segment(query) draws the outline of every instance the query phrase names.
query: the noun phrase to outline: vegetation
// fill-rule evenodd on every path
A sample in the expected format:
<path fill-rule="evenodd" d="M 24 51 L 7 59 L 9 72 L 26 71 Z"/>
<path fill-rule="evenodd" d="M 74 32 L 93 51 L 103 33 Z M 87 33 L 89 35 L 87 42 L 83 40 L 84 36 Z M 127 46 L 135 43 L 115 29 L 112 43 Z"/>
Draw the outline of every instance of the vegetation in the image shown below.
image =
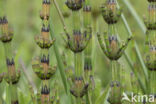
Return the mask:
<path fill-rule="evenodd" d="M 52 0 L 10 0 L 12 1 L 2 0 L 0 2 L 0 56 L 0 104 L 132 104 L 155 104 L 156 84 L 156 36 L 155 32 L 156 12 L 156 5 L 155 0 L 138 1 L 122 0 Z M 148 96 L 144 95 L 154 96 L 154 101 L 149 103 Z M 131 99 L 133 93 L 136 96 L 136 100 Z M 130 99 L 128 100 L 122 99 L 126 96 Z M 142 98 L 138 96 L 140 96 L 145 96 Z"/>

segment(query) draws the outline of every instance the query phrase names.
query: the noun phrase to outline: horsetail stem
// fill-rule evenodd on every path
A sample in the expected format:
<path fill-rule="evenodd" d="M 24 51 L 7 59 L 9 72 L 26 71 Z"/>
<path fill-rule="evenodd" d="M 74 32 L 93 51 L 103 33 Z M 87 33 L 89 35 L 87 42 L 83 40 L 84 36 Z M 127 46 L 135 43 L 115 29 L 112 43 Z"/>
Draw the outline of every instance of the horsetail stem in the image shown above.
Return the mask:
<path fill-rule="evenodd" d="M 51 61 L 49 57 L 49 51 L 50 47 L 54 44 L 55 39 L 50 40 L 50 26 L 49 22 L 50 12 L 50 4 L 51 4 L 50 0 L 43 0 L 42 4 L 42 8 L 41 12 L 40 17 L 42 20 L 42 24 L 41 35 L 36 37 L 35 36 L 35 40 L 37 44 L 41 49 L 41 56 L 36 58 L 33 62 L 32 65 L 32 66 L 34 70 L 34 71 L 37 75 L 42 81 L 41 87 L 41 91 L 39 95 L 37 96 L 39 96 L 38 103 L 45 104 L 50 104 L 51 102 L 50 89 L 51 91 L 50 86 L 50 78 L 54 75 L 56 70 L 56 66 L 52 67 L 50 64 Z"/>
<path fill-rule="evenodd" d="M 92 104 L 92 98 L 91 100 L 92 95 L 92 91 L 94 88 L 94 83 L 95 85 L 94 80 L 94 75 L 92 61 L 92 49 L 93 41 L 92 37 L 93 39 L 92 35 L 91 38 L 89 42 L 87 47 L 86 48 L 84 52 L 84 71 L 85 81 L 88 82 L 89 82 L 90 86 L 89 85 L 89 89 L 86 95 L 86 103 L 91 104 Z M 88 28 L 86 27 L 91 26 L 91 14 L 92 8 L 90 4 L 90 0 L 86 0 L 83 8 L 83 22 L 84 28 Z"/>
<path fill-rule="evenodd" d="M 74 56 L 75 60 L 74 58 L 75 62 L 74 60 L 75 68 L 75 77 L 79 77 L 78 78 L 83 76 L 83 53 L 81 52 L 79 53 L 75 53 Z"/>
<path fill-rule="evenodd" d="M 123 43 L 120 42 L 120 38 L 118 37 L 118 33 L 116 27 L 116 25 L 119 20 L 121 16 L 121 10 L 117 8 L 117 1 L 115 0 L 108 0 L 105 5 L 103 5 L 101 9 L 102 9 L 102 14 L 105 21 L 108 25 L 108 31 L 106 34 L 105 32 L 103 37 L 98 34 L 98 39 L 101 47 L 103 51 L 106 55 L 111 61 L 112 77 L 112 81 L 111 88 L 112 86 L 111 93 L 109 99 L 108 99 L 111 104 L 116 104 L 114 103 L 121 104 L 122 95 L 121 97 L 121 95 L 123 90 L 121 90 L 122 83 L 120 81 L 121 74 L 120 76 L 120 70 L 119 63 L 117 62 L 124 52 L 128 44 L 131 39 L 131 37 L 129 38 Z M 116 92 L 120 93 L 117 95 L 112 95 Z"/>
<path fill-rule="evenodd" d="M 9 89 L 10 89 L 9 95 L 13 95 L 12 96 L 8 96 L 9 104 L 13 104 L 18 103 L 18 99 L 17 92 L 18 92 L 17 90 L 17 86 L 16 86 L 20 78 L 20 70 L 17 71 L 15 66 L 15 62 L 13 56 L 12 49 L 12 45 L 11 47 L 12 43 L 11 42 L 13 38 L 13 33 L 11 29 L 9 27 L 8 21 L 6 17 L 2 17 L 4 18 L 0 18 L 0 25 L 2 33 L 2 36 L 0 38 L 1 41 L 3 42 L 5 50 L 6 61 L 7 69 L 8 69 L 6 74 L 5 74 L 4 78 L 9 85 Z"/>
<path fill-rule="evenodd" d="M 92 90 L 93 88 L 93 84 L 91 80 L 92 77 L 94 81 L 93 73 L 92 58 L 91 60 L 92 56 L 92 46 L 93 42 L 92 37 L 91 35 L 91 39 L 90 39 L 88 44 L 85 50 L 84 51 L 84 72 L 85 70 L 84 75 L 85 73 L 84 77 L 85 75 L 85 81 L 90 83 L 90 86 Z M 83 22 L 84 28 L 88 28 L 90 26 L 91 28 L 91 11 L 92 9 L 90 4 L 90 0 L 86 0 L 84 4 L 83 11 Z M 88 89 L 88 92 L 86 96 L 88 100 L 88 103 L 91 104 L 92 104 L 90 91 Z"/>
<path fill-rule="evenodd" d="M 2 22 L 4 22 L 2 28 L 2 36 L 0 32 L 0 39 L 4 44 L 4 49 L 6 57 L 7 73 L 0 75 L 0 84 L 4 78 L 8 84 L 6 90 L 1 92 L 2 100 L 6 100 L 6 104 L 15 103 L 20 103 L 26 100 L 25 104 L 26 103 L 43 104 L 61 104 L 59 94 L 63 95 L 63 100 L 66 99 L 64 103 L 69 103 L 69 100 L 71 100 L 70 104 L 75 104 L 73 103 L 82 104 L 100 104 L 104 103 L 117 104 L 123 104 L 128 102 L 121 102 L 122 96 L 122 92 L 125 92 L 125 94 L 129 94 L 129 90 L 125 90 L 132 87 L 131 91 L 135 94 L 144 94 L 155 95 L 156 89 L 154 86 L 156 86 L 155 62 L 156 56 L 156 31 L 155 33 L 156 28 L 155 24 L 156 20 L 156 0 L 148 0 L 149 4 L 148 9 L 148 19 L 145 19 L 146 30 L 140 19 L 137 16 L 134 9 L 133 9 L 128 0 L 122 0 L 128 7 L 133 16 L 137 21 L 137 23 L 141 28 L 144 33 L 147 29 L 146 41 L 144 49 L 145 57 L 144 56 L 145 65 L 142 59 L 139 49 L 135 41 L 132 46 L 135 50 L 132 50 L 133 54 L 129 55 L 125 51 L 129 43 L 132 38 L 132 32 L 128 23 L 124 15 L 119 8 L 117 4 L 117 0 L 106 0 L 107 2 L 101 7 L 102 13 L 103 18 L 108 26 L 107 32 L 104 32 L 104 34 L 98 34 L 98 40 L 101 48 L 106 56 L 110 61 L 106 60 L 105 63 L 111 66 L 110 70 L 108 72 L 112 72 L 112 80 L 109 88 L 108 89 L 109 84 L 101 93 L 101 87 L 104 86 L 107 81 L 102 80 L 102 83 L 98 80 L 100 76 L 94 76 L 94 72 L 95 68 L 100 69 L 100 63 L 96 62 L 96 67 L 94 67 L 93 60 L 100 59 L 104 57 L 96 57 L 96 59 L 92 56 L 92 52 L 93 48 L 97 51 L 94 46 L 92 34 L 92 30 L 91 23 L 93 16 L 94 28 L 95 33 L 99 28 L 101 29 L 104 24 L 100 27 L 97 26 L 97 20 L 102 23 L 100 18 L 98 18 L 100 14 L 99 9 L 101 8 L 94 8 L 98 7 L 101 0 L 91 1 L 95 4 L 90 4 L 91 0 L 67 0 L 65 9 L 70 9 L 72 14 L 71 20 L 65 22 L 73 22 L 69 26 L 68 31 L 65 23 L 64 18 L 68 19 L 69 15 L 67 12 L 61 12 L 56 1 L 56 0 L 43 0 L 42 4 L 42 9 L 40 15 L 41 20 L 42 18 L 42 25 L 41 34 L 35 37 L 35 41 L 40 48 L 41 48 L 39 57 L 36 57 L 33 61 L 32 66 L 36 76 L 40 78 L 41 82 L 39 90 L 37 95 L 35 95 L 34 91 L 30 88 L 31 93 L 23 94 L 24 88 L 20 83 L 19 89 L 22 91 L 18 91 L 17 86 L 18 81 L 20 77 L 20 71 L 16 71 L 15 61 L 19 54 L 14 59 L 11 41 L 13 37 L 13 32 L 10 30 L 6 20 Z M 64 59 L 62 59 L 58 51 L 62 51 L 62 46 L 60 49 L 59 45 L 63 42 L 59 39 L 56 41 L 60 44 L 55 43 L 55 39 L 50 37 L 54 37 L 59 38 L 57 33 L 61 30 L 58 28 L 60 25 L 58 21 L 54 21 L 54 25 L 52 19 L 57 18 L 57 14 L 53 17 L 49 13 L 55 13 L 51 10 L 54 8 L 50 6 L 50 1 L 54 1 L 53 2 L 58 12 L 62 22 L 66 36 L 64 48 L 72 51 L 75 54 L 66 54 L 71 62 L 70 68 Z M 60 73 L 62 80 L 67 96 L 64 97 L 64 93 L 59 93 L 58 89 L 61 90 L 62 86 L 58 87 L 55 83 L 49 84 L 51 83 L 51 79 L 54 74 L 56 70 L 56 66 L 52 67 L 51 64 L 51 54 L 50 47 L 54 44 L 54 47 L 55 54 L 59 68 Z M 130 37 L 125 40 L 126 41 L 121 42 L 119 35 L 119 33 L 125 33 L 120 26 L 118 27 L 118 22 L 121 17 L 128 34 Z M 122 61 L 125 65 L 128 63 L 131 69 L 133 71 L 130 77 L 131 84 L 126 81 L 129 81 L 127 71 L 124 71 L 130 68 L 129 67 L 123 68 L 119 67 L 122 65 L 118 61 Z M 21 16 L 26 18 L 30 18 L 28 22 L 28 26 L 32 25 L 33 18 L 32 14 L 35 15 L 32 11 L 31 16 Z M 140 67 L 136 67 L 133 64 L 137 63 L 138 59 L 142 67 L 143 71 L 144 72 L 140 72 Z M 104 79 L 111 78 L 109 73 L 105 73 L 109 76 L 105 76 Z M 20 28 L 16 29 L 21 32 L 23 28 L 20 23 Z M 124 60 L 120 58 L 124 55 L 127 62 L 123 62 Z M 64 69 L 69 69 L 66 77 Z M 21 2 L 27 6 L 27 2 L 25 0 Z M 21 9 L 22 13 L 28 9 Z M 30 46 L 30 51 L 35 51 L 31 48 L 34 46 Z M 24 54 L 26 53 L 26 58 L 28 59 L 27 50 Z M 74 55 L 74 60 L 69 56 Z M 28 76 L 27 80 L 31 80 L 31 77 Z M 94 56 L 102 56 L 100 55 L 96 55 L 100 53 L 98 52 Z M 2 83 L 3 87 L 5 87 L 6 83 Z M 4 8 L 8 6 L 3 3 Z M 5 18 L 1 18 L 0 21 L 1 26 L 1 21 Z M 136 62 L 132 63 L 134 62 L 130 59 L 134 59 Z M 146 66 L 150 70 L 146 71 Z M 5 67 L 2 63 L 1 68 Z M 118 28 L 120 28 L 120 32 L 118 33 Z M 5 11 L 1 10 L 0 9 L 0 13 Z M 23 44 L 20 44 L 22 48 L 23 48 Z M 71 92 L 73 96 L 69 96 Z M 30 2 L 32 7 L 33 2 Z M 30 8 L 30 10 L 33 11 L 33 8 Z M 22 52 L 20 49 L 18 53 Z M 59 75 L 55 77 L 60 78 Z M 54 87 L 53 91 L 51 86 Z M 32 98 L 31 101 L 29 94 Z M 16 18 L 10 18 L 13 20 Z M 25 23 L 25 20 L 21 21 Z M 140 86 L 137 86 L 139 82 Z M 8 95 L 14 95 L 12 96 L 6 96 Z M 94 6 L 92 9 L 91 5 Z M 19 95 L 19 100 L 17 95 Z M 69 82 L 66 80 L 69 79 Z M 55 27 L 51 27 L 55 25 Z M 136 56 L 132 55 L 136 54 Z"/>
<path fill-rule="evenodd" d="M 115 81 L 116 79 L 116 72 L 117 68 L 116 70 L 115 65 L 116 62 L 115 61 L 111 61 L 112 74 L 112 81 Z"/>
<path fill-rule="evenodd" d="M 81 24 L 80 19 L 80 12 L 78 11 L 72 11 L 72 15 L 73 23 L 73 29 L 76 30 L 80 30 L 81 25 L 80 22 Z"/>
<path fill-rule="evenodd" d="M 67 0 L 66 4 L 68 7 L 68 8 L 72 10 L 73 26 L 73 31 L 72 35 L 69 35 L 69 33 L 66 33 L 68 31 L 65 31 L 68 40 L 67 39 L 67 44 L 70 49 L 74 52 L 75 62 L 74 60 L 75 68 L 75 79 L 71 88 L 71 92 L 77 99 L 78 100 L 77 103 L 80 104 L 82 99 L 81 97 L 83 97 L 86 93 L 88 86 L 88 84 L 84 84 L 83 77 L 83 72 L 82 67 L 83 69 L 83 63 L 82 59 L 83 59 L 82 51 L 84 50 L 88 43 L 88 41 L 90 38 L 90 28 L 85 29 L 84 33 L 81 32 L 81 28 L 80 14 L 79 10 L 81 9 L 83 4 L 83 0 L 74 1 L 70 0 Z M 64 26 L 64 21 L 62 14 L 59 9 L 55 1 L 55 5 L 61 18 L 63 24 Z"/>
<path fill-rule="evenodd" d="M 84 28 L 88 28 L 86 27 L 91 25 L 91 7 L 89 1 L 89 0 L 88 1 L 88 3 L 86 3 L 87 1 L 85 3 L 85 4 L 83 8 L 83 22 Z"/>

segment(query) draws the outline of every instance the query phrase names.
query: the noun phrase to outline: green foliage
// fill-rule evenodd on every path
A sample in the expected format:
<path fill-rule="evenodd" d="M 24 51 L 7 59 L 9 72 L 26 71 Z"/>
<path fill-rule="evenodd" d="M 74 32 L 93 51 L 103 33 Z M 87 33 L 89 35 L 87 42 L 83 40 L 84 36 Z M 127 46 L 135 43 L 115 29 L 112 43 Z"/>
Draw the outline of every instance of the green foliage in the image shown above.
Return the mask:
<path fill-rule="evenodd" d="M 150 49 L 147 45 L 150 40 L 155 41 L 155 37 L 153 36 L 151 31 L 155 30 L 155 24 L 153 21 L 149 21 L 148 18 L 142 19 L 142 15 L 146 15 L 148 17 L 148 0 L 134 0 L 118 0 L 118 6 L 122 6 L 122 10 L 118 9 L 115 14 L 104 4 L 106 0 L 84 0 L 75 0 L 80 2 L 74 2 L 70 0 L 51 0 L 50 10 L 50 14 L 44 14 L 42 10 L 42 0 L 0 0 L 0 17 L 6 16 L 9 21 L 9 35 L 3 35 L 4 31 L 0 31 L 0 54 L 0 104 L 3 102 L 10 104 L 11 100 L 17 96 L 11 96 L 9 92 L 16 93 L 20 104 L 35 104 L 38 99 L 37 96 L 41 89 L 42 83 L 40 79 L 49 79 L 50 84 L 48 84 L 52 95 L 51 102 L 54 101 L 54 104 L 84 104 L 107 104 L 110 99 L 112 103 L 117 102 L 116 98 L 121 97 L 118 89 L 111 90 L 110 85 L 111 77 L 111 63 L 109 59 L 114 60 L 120 59 L 117 61 L 123 66 L 124 72 L 124 82 L 126 82 L 126 88 L 122 91 L 139 93 L 143 94 L 154 93 L 155 79 L 155 53 L 151 53 Z M 6 64 L 6 53 L 10 59 L 10 57 L 14 57 L 15 67 L 21 69 L 22 69 L 18 61 L 20 57 L 23 60 L 26 67 L 26 71 L 21 70 L 21 77 L 19 81 L 19 75 L 15 78 L 18 83 L 16 86 L 9 86 L 8 82 L 10 78 L 7 74 L 2 74 L 8 72 L 8 68 Z M 49 72 L 44 76 L 43 67 L 40 62 L 40 60 L 32 66 L 32 59 L 37 56 L 50 52 Z M 48 40 L 44 40 L 40 31 L 43 23 L 47 27 L 48 21 L 41 21 L 48 18 L 50 26 L 50 35 Z M 111 47 L 114 42 L 108 40 L 113 37 L 117 37 L 116 47 Z M 110 30 L 110 27 L 105 24 L 117 23 L 114 30 Z M 74 83 L 75 77 L 76 72 L 78 77 L 83 77 L 83 80 L 79 80 Z M 128 46 L 128 40 L 124 42 L 122 41 L 128 37 L 132 37 L 132 42 L 130 42 Z M 64 18 L 60 20 L 60 15 L 57 11 L 59 7 L 62 13 Z M 77 53 L 82 52 L 80 56 L 75 57 L 71 50 Z M 117 35 L 112 32 L 112 36 L 108 36 L 110 31 L 117 31 Z M 65 33 L 67 37 L 65 42 L 61 33 Z M 71 68 L 70 72 L 65 73 L 65 68 Z M 102 33 L 108 31 L 105 35 L 101 34 L 97 37 L 96 33 Z M 64 60 L 61 53 L 64 53 L 66 57 L 65 62 Z M 11 44 L 2 44 L 7 41 L 11 41 Z M 57 70 L 51 66 L 57 65 Z M 37 86 L 37 90 L 35 89 L 33 85 Z M 49 49 L 49 51 L 44 51 L 44 49 Z M 72 77 L 70 82 L 68 77 Z M 57 85 L 53 82 L 57 81 L 58 87 Z M 91 8 L 87 6 L 91 4 Z M 56 70 L 55 77 L 53 75 Z M 133 77 L 129 74 L 133 73 Z M 72 95 L 70 91 L 75 94 Z M 149 67 L 152 70 L 148 70 Z M 74 97 L 73 95 L 77 96 L 79 97 Z M 144 35 L 147 34 L 147 37 Z M 82 99 L 78 98 L 82 97 Z"/>

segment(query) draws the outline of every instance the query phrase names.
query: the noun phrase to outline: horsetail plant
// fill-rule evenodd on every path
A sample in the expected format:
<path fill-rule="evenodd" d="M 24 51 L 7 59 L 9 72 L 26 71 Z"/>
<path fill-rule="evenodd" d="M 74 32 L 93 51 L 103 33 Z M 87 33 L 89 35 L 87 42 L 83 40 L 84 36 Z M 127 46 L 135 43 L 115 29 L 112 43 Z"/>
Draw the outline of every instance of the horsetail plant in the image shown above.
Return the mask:
<path fill-rule="evenodd" d="M 88 44 L 85 50 L 84 51 L 84 74 L 85 80 L 88 84 L 89 83 L 90 86 L 89 87 L 88 92 L 86 97 L 88 98 L 85 98 L 89 101 L 86 101 L 90 103 L 88 104 L 92 104 L 91 93 L 94 89 L 95 87 L 94 74 L 92 62 L 92 50 L 93 40 L 91 35 L 91 39 L 90 39 Z M 88 26 L 91 27 L 91 14 L 92 10 L 90 0 L 85 0 L 85 1 L 83 9 L 83 24 L 85 29 L 87 29 Z"/>
<path fill-rule="evenodd" d="M 118 62 L 119 59 L 122 55 L 127 47 L 129 42 L 131 39 L 131 37 L 128 38 L 125 42 L 121 43 L 119 40 L 118 33 L 116 27 L 116 25 L 119 20 L 121 16 L 121 9 L 118 9 L 117 6 L 117 1 L 115 0 L 107 0 L 105 4 L 101 7 L 102 11 L 102 14 L 105 21 L 108 25 L 108 32 L 104 32 L 104 34 L 103 36 L 98 33 L 98 35 L 97 33 L 99 43 L 103 51 L 107 57 L 111 60 L 112 74 L 111 90 L 110 95 L 108 99 L 108 100 L 110 103 L 111 104 L 122 104 L 121 100 L 122 96 L 122 90 L 121 92 L 122 84 L 118 76 L 120 76 L 119 71 L 120 73 L 120 68 L 116 67 L 120 65 Z"/>
<path fill-rule="evenodd" d="M 84 63 L 85 78 L 88 83 L 89 81 L 89 79 L 93 77 L 92 68 L 92 59 L 91 61 L 92 53 L 92 36 L 91 39 L 90 39 L 88 44 L 84 52 L 85 55 L 83 56 L 85 56 Z M 84 27 L 86 30 L 88 26 L 91 27 L 91 11 L 90 0 L 86 0 L 83 8 L 83 12 L 84 22 L 83 21 L 84 25 Z"/>
<path fill-rule="evenodd" d="M 50 81 L 51 77 L 55 74 L 56 70 L 56 66 L 53 67 L 50 65 L 49 52 L 50 47 L 54 44 L 55 39 L 53 39 L 51 40 L 49 35 L 50 35 L 49 17 L 50 15 L 50 0 L 43 0 L 42 5 L 42 10 L 40 16 L 41 20 L 42 19 L 43 24 L 41 31 L 41 35 L 35 37 L 35 40 L 37 44 L 41 49 L 41 56 L 34 59 L 32 63 L 32 67 L 37 76 L 42 80 L 41 91 L 41 92 L 39 95 L 38 93 L 37 104 L 50 104 L 54 101 L 51 101 L 50 86 Z"/>
<path fill-rule="evenodd" d="M 83 72 L 83 52 L 85 48 L 86 48 L 89 41 L 91 37 L 91 27 L 86 25 L 89 23 L 85 24 L 85 28 L 82 33 L 81 26 L 80 13 L 80 9 L 83 8 L 84 2 L 83 0 L 67 0 L 66 4 L 68 8 L 72 11 L 73 27 L 73 32 L 69 34 L 66 30 L 65 32 L 67 37 L 66 43 L 69 49 L 73 52 L 74 52 L 74 60 L 75 70 L 74 77 L 75 77 L 72 84 L 74 85 L 72 87 L 71 85 L 71 90 L 70 90 L 74 97 L 75 95 L 76 99 L 77 104 L 82 104 L 83 100 L 82 97 L 87 93 L 88 87 L 88 83 L 85 82 Z M 84 7 L 85 12 L 88 12 L 90 8 L 86 7 L 85 9 Z M 89 18 L 87 17 L 88 18 L 85 17 L 86 18 L 85 20 Z"/>
<path fill-rule="evenodd" d="M 4 74 L 4 78 L 5 80 L 9 85 L 11 98 L 9 99 L 9 103 L 12 104 L 18 104 L 19 100 L 18 102 L 17 87 L 17 83 L 19 82 L 20 76 L 20 70 L 16 70 L 15 63 L 12 51 L 12 45 L 11 47 L 12 43 L 11 42 L 13 38 L 13 31 L 9 28 L 8 21 L 6 17 L 4 17 L 0 19 L 0 22 L 2 34 L 0 38 L 1 41 L 3 42 L 5 50 L 6 60 L 7 69 L 8 69 L 7 73 Z"/>
<path fill-rule="evenodd" d="M 125 17 L 120 8 L 117 0 L 105 0 L 106 2 L 101 8 L 97 8 L 104 0 L 68 0 L 62 5 L 61 12 L 55 0 L 42 0 L 42 9 L 40 13 L 40 17 L 42 21 L 40 35 L 35 36 L 34 40 L 40 49 L 40 55 L 34 58 L 31 65 L 34 72 L 41 82 L 37 93 L 33 82 L 31 79 L 29 71 L 25 71 L 24 64 L 21 59 L 19 62 L 24 70 L 23 71 L 26 76 L 30 88 L 25 88 L 20 82 L 20 88 L 18 91 L 17 87 L 20 77 L 20 71 L 16 69 L 16 63 L 15 58 L 13 55 L 12 46 L 13 33 L 8 24 L 6 17 L 0 18 L 0 39 L 4 46 L 6 58 L 7 73 L 0 73 L 0 104 L 13 104 L 24 103 L 28 104 L 28 102 L 34 104 L 58 104 L 62 103 L 75 104 L 133 104 L 149 104 L 150 102 L 146 101 L 146 95 L 140 103 L 138 98 L 145 94 L 156 96 L 156 40 L 156 0 L 146 0 L 149 2 L 148 11 L 148 18 L 144 22 L 143 26 L 141 19 L 137 15 L 137 14 L 128 0 L 121 0 L 126 6 L 136 20 L 143 33 L 146 31 L 146 38 L 144 50 L 145 50 L 144 61 L 142 59 L 137 42 L 133 41 L 132 57 L 125 51 L 129 44 L 132 38 L 132 31 Z M 94 75 L 94 56 L 92 56 L 97 45 L 92 34 L 97 34 L 99 45 L 103 52 L 110 61 L 112 78 L 111 83 L 107 85 L 103 92 L 101 89 L 107 82 L 108 77 L 106 76 L 106 80 L 99 81 L 97 77 L 101 77 L 102 73 L 96 77 Z M 58 12 L 64 27 L 65 39 L 65 49 L 69 49 L 70 53 L 65 52 L 65 56 L 69 58 L 67 62 L 65 57 L 61 58 L 59 47 L 54 38 L 57 37 L 55 31 L 60 32 L 60 28 L 54 29 L 52 20 L 54 17 L 49 13 L 53 13 L 51 5 L 53 2 Z M 61 78 L 64 86 L 59 86 L 61 83 L 53 82 L 52 80 L 56 71 L 56 66 L 51 65 L 50 55 L 52 45 L 54 49 L 57 62 L 60 75 L 55 77 Z M 125 41 L 121 41 L 118 32 L 118 25 L 120 17 L 129 36 Z M 108 26 L 103 34 L 97 33 L 98 29 L 102 29 L 97 26 L 97 23 L 100 18 L 97 18 L 102 14 L 103 18 Z M 124 64 L 128 64 L 127 69 L 131 69 L 130 75 L 121 64 L 120 61 L 126 61 Z M 138 102 L 129 101 L 131 92 L 135 95 Z M 24 0 L 20 2 L 23 6 L 28 6 L 28 1 Z M 71 27 L 67 29 L 65 22 L 72 22 Z M 22 93 L 24 87 L 24 90 L 29 89 L 31 93 Z M 32 16 L 22 16 L 26 19 L 31 19 Z M 29 11 L 26 9 L 22 9 L 22 14 Z M 99 68 L 101 64 L 96 62 L 95 66 Z M 129 100 L 123 100 L 126 94 Z M 23 32 L 24 27 L 17 29 Z M 61 87 L 64 87 L 66 93 L 63 92 Z M 56 27 L 60 26 L 59 22 L 57 21 Z M 71 52 L 73 52 L 74 60 L 71 56 Z M 59 97 L 59 94 L 63 97 L 61 101 Z M 70 16 L 72 21 L 66 19 Z M 123 55 L 125 60 L 120 60 Z M 6 86 L 6 90 L 4 90 L 3 86 Z M 25 77 L 21 78 L 25 81 Z M 59 93 L 60 89 L 63 93 L 60 93 Z M 29 46 L 30 49 L 34 46 Z M 58 38 L 57 41 L 61 43 Z M 98 57 L 95 59 L 102 59 Z M 69 62 L 71 67 L 68 66 Z M 0 67 L 3 68 L 4 64 Z M 15 1 L 11 1 L 12 4 Z M 11 2 L 7 2 L 8 5 Z M 19 54 L 22 51 L 18 51 Z M 106 62 L 110 62 L 107 59 Z M 106 72 L 103 69 L 102 72 Z M 59 2 L 62 3 L 64 0 Z M 151 103 L 155 104 L 155 102 Z M 31 51 L 33 50 L 26 50 Z"/>
<path fill-rule="evenodd" d="M 147 52 L 145 56 L 145 61 L 146 65 L 149 70 L 149 76 L 150 74 L 149 78 L 150 84 L 149 84 L 150 86 L 148 90 L 150 94 L 156 95 L 156 88 L 153 86 L 156 86 L 156 76 L 155 78 L 156 74 L 156 40 L 155 42 L 156 38 L 156 1 L 154 0 L 148 0 L 149 4 L 148 9 L 148 19 L 145 19 L 145 24 L 147 29 L 146 36 L 146 43 L 145 41 L 146 48 L 146 52 Z"/>

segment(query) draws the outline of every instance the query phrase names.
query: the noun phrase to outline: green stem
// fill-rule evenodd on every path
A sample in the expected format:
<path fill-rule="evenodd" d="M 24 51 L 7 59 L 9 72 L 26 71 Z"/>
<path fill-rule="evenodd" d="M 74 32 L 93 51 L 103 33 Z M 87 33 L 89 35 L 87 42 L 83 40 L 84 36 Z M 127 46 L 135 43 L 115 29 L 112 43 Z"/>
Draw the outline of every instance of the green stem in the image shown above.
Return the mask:
<path fill-rule="evenodd" d="M 11 42 L 7 43 L 4 43 L 5 53 L 6 59 L 10 59 L 11 61 L 13 54 L 12 56 L 12 51 Z"/>
<path fill-rule="evenodd" d="M 97 23 L 97 18 L 93 18 L 93 33 L 96 33 L 98 28 Z"/>
<path fill-rule="evenodd" d="M 72 11 L 72 15 L 73 23 L 73 29 L 76 30 L 80 30 L 81 26 L 80 17 L 80 12 L 78 11 Z"/>
<path fill-rule="evenodd" d="M 14 97 L 15 95 L 14 94 L 18 93 L 16 92 L 12 92 L 14 91 L 13 86 L 11 80 L 10 72 L 8 68 L 7 72 L 8 71 L 9 78 L 10 82 L 8 88 L 8 93 L 7 91 L 8 97 L 7 95 L 8 102 L 6 103 L 13 104 L 11 103 L 15 100 Z M 12 51 L 11 42 L 7 43 L 4 43 L 5 52 L 6 60 L 8 60 L 6 59 L 12 60 Z M 15 89 L 15 91 L 16 91 L 16 90 Z M 13 96 L 12 97 L 12 95 L 13 95 Z"/>
<path fill-rule="evenodd" d="M 11 85 L 11 103 L 14 104 L 16 103 L 14 102 L 18 102 L 18 100 L 17 89 L 17 85 Z"/>
<path fill-rule="evenodd" d="M 41 55 L 46 55 L 46 58 L 48 56 L 49 52 L 50 51 L 46 49 L 42 49 L 41 51 Z"/>
<path fill-rule="evenodd" d="M 85 82 L 88 81 L 86 82 L 90 82 L 90 76 L 93 75 L 92 66 L 93 68 L 92 63 L 92 48 L 93 38 L 92 40 L 93 36 L 89 41 L 88 45 L 85 50 L 84 53 L 85 54 L 84 65 L 87 64 L 86 66 L 90 67 L 89 71 L 86 71 L 85 76 Z M 89 27 L 87 26 L 91 26 L 91 11 L 84 10 L 83 13 L 83 21 L 84 27 L 85 29 Z M 89 89 L 86 95 L 86 104 L 92 104 L 91 96 L 91 92 Z M 88 6 L 89 8 L 90 4 L 90 0 L 85 0 L 85 4 L 84 8 Z M 90 83 L 91 87 L 92 85 L 91 84 L 93 83 Z M 85 69 L 87 70 L 89 69 L 87 69 Z"/>
<path fill-rule="evenodd" d="M 91 11 L 83 11 L 83 20 L 84 28 L 88 28 L 86 27 L 91 26 Z M 88 6 L 89 8 L 89 5 L 85 5 Z"/>
<path fill-rule="evenodd" d="M 88 91 L 86 97 L 86 104 L 92 104 L 91 95 L 91 91 Z"/>
<path fill-rule="evenodd" d="M 4 88 L 1 81 L 0 86 L 0 93 L 1 91 L 0 96 L 0 104 L 3 104 L 3 97 L 2 99 L 3 95 L 3 90 Z"/>
<path fill-rule="evenodd" d="M 76 98 L 76 104 L 82 104 L 81 99 L 82 98 Z"/>
<path fill-rule="evenodd" d="M 92 42 L 92 55 L 93 55 L 92 59 L 96 59 L 96 54 L 95 56 L 96 52 L 96 48 L 95 43 L 97 43 L 96 36 L 97 35 L 92 35 L 92 40 L 91 38 Z M 98 28 L 98 23 L 97 18 L 93 18 L 93 34 L 97 34 L 97 31 L 99 31 Z M 92 60 L 92 69 L 93 67 L 92 71 L 92 75 L 94 72 L 95 60 Z"/>
<path fill-rule="evenodd" d="M 154 71 L 150 71 L 150 90 L 151 88 L 150 93 L 155 94 L 156 92 L 156 88 L 153 86 L 156 86 L 156 72 Z"/>
<path fill-rule="evenodd" d="M 10 91 L 11 93 L 11 88 L 9 84 L 6 83 L 6 87 L 7 85 L 6 89 L 6 93 L 7 95 L 5 103 L 6 101 L 6 104 L 11 104 L 11 95 Z"/>
<path fill-rule="evenodd" d="M 110 25 L 109 23 L 108 28 L 108 35 L 112 35 L 116 34 L 115 32 L 115 28 L 114 30 L 115 26 L 115 25 L 110 24 L 112 25 Z"/>
<path fill-rule="evenodd" d="M 115 76 L 116 72 L 115 74 L 116 67 L 115 69 L 115 61 L 111 61 L 111 65 L 112 73 L 112 81 L 113 81 L 117 80 Z"/>
<path fill-rule="evenodd" d="M 75 53 L 74 57 L 75 69 L 75 73 L 76 77 L 83 77 L 82 73 L 83 74 L 82 70 L 83 72 L 83 56 L 82 52 L 78 53 Z"/>

